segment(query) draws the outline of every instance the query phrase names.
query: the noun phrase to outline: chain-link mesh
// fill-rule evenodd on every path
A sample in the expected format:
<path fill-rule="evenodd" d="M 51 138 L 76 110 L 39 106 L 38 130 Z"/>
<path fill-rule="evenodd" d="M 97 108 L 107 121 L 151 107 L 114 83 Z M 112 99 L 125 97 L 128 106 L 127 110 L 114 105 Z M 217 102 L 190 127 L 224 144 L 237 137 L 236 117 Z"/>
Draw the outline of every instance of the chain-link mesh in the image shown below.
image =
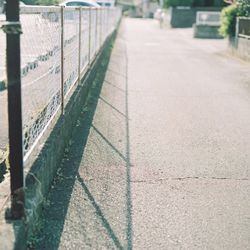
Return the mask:
<path fill-rule="evenodd" d="M 106 38 L 106 37 L 108 34 L 108 26 L 107 28 L 108 20 L 108 8 L 105 8 L 104 11 L 104 18 L 103 22 L 104 28 L 105 40 Z"/>
<path fill-rule="evenodd" d="M 64 8 L 58 7 L 25 6 L 20 8 L 20 17 L 23 33 L 21 36 L 21 70 L 22 92 L 23 137 L 25 160 L 56 114 L 69 98 L 75 84 L 78 82 L 79 78 L 89 64 L 94 60 L 97 53 L 105 40 L 114 29 L 121 14 L 118 9 L 68 7 Z M 0 102 L 1 108 L 0 131 L 0 149 L 5 148 L 8 142 L 8 135 L 7 102 L 5 53 L 6 49 L 6 37 L 2 30 L 0 30 Z M 0 15 L 0 21 L 5 21 L 5 15 Z"/>
<path fill-rule="evenodd" d="M 6 57 L 5 53 L 6 49 L 6 38 L 4 33 L 0 28 L 0 105 L 1 109 L 0 120 L 0 162 L 1 164 L 3 154 L 6 150 L 8 142 L 8 122 L 7 105 L 7 101 L 6 80 L 6 63 L 5 65 Z M 5 16 L 2 14 L 0 14 L 0 24 L 5 21 Z"/>
<path fill-rule="evenodd" d="M 102 44 L 105 38 L 104 31 L 104 9 L 102 8 L 100 12 L 101 12 L 100 18 L 101 20 L 101 33 L 100 31 L 101 35 L 101 42 Z"/>
<path fill-rule="evenodd" d="M 97 17 L 97 13 L 96 9 L 92 9 L 91 12 L 91 31 L 90 48 L 90 60 L 92 61 L 95 55 L 96 49 L 96 43 L 97 27 L 96 22 L 97 20 L 96 15 Z"/>
<path fill-rule="evenodd" d="M 81 19 L 82 19 L 81 24 L 81 58 L 80 62 L 81 64 L 80 69 L 82 73 L 86 68 L 89 62 L 89 30 L 90 32 L 89 23 L 89 19 L 90 13 L 89 9 L 84 9 L 82 10 Z"/>
<path fill-rule="evenodd" d="M 65 9 L 64 14 L 64 28 L 63 26 L 64 34 L 64 46 L 63 51 L 64 49 L 64 96 L 68 95 L 71 88 L 77 82 L 78 76 L 78 70 L 79 42 L 79 16 L 80 18 L 79 8 L 72 8 L 74 7 Z"/>
<path fill-rule="evenodd" d="M 24 154 L 25 154 L 29 151 L 58 109 L 60 105 L 60 57 L 61 53 L 60 38 L 60 29 L 61 23 L 60 8 L 31 8 L 25 7 L 21 12 L 20 19 L 22 24 L 23 32 L 21 39 L 21 62 L 22 84 L 22 99 Z"/>
<path fill-rule="evenodd" d="M 102 43 L 102 9 L 99 9 L 98 12 L 98 22 L 97 26 L 98 32 L 98 49 L 101 47 Z"/>

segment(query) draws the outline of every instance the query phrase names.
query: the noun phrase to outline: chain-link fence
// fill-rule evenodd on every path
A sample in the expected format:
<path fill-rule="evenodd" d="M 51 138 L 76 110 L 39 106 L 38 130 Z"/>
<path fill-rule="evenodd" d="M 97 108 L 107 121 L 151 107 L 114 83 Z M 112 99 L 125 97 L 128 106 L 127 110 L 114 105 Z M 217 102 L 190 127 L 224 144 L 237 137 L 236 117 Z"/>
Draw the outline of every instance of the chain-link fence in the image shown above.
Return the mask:
<path fill-rule="evenodd" d="M 121 11 L 116 8 L 96 8 L 74 7 L 52 7 L 30 6 L 24 6 L 20 8 L 20 19 L 23 33 L 21 36 L 21 66 L 22 88 L 23 142 L 24 159 L 28 159 L 27 158 L 42 136 L 57 113 L 62 111 L 76 86 L 97 54 L 105 40 L 114 30 L 121 15 Z M 5 53 L 5 34 L 0 30 L 0 84 L 1 88 L 0 97 L 1 112 L 0 127 L 0 135 L 1 147 L 4 148 L 8 142 L 7 102 L 6 78 Z M 0 15 L 0 20 L 4 19 L 4 15 Z"/>
<path fill-rule="evenodd" d="M 23 33 L 21 37 L 21 63 L 22 85 L 23 135 L 24 145 L 23 149 L 25 155 L 29 152 L 60 106 L 60 76 L 61 64 L 60 60 L 61 46 L 61 20 L 60 9 L 58 8 L 24 7 L 26 8 L 21 8 L 20 20 L 22 25 Z"/>

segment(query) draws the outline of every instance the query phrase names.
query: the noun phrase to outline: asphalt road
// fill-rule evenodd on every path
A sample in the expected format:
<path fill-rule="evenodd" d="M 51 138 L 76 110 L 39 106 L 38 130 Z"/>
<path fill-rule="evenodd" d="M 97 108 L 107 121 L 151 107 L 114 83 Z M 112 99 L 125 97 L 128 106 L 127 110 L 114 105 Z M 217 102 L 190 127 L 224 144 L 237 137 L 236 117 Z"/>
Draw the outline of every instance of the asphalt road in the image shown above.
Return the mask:
<path fill-rule="evenodd" d="M 89 131 L 84 128 L 83 116 L 86 112 L 85 108 L 79 119 L 77 131 L 70 144 L 49 197 L 44 214 L 44 229 L 38 238 L 37 249 L 194 249 L 250 249 L 250 179 L 250 117 L 249 113 L 250 101 L 250 77 L 249 64 L 232 57 L 227 52 L 227 42 L 222 40 L 204 40 L 192 39 L 192 29 L 161 29 L 154 20 L 124 19 L 112 55 L 100 96 L 94 118 Z M 87 141 L 83 138 L 89 133 Z"/>
<path fill-rule="evenodd" d="M 250 77 L 249 64 L 240 61 L 229 56 L 225 53 L 227 42 L 218 40 L 204 40 L 192 39 L 192 30 L 159 30 L 154 22 L 129 19 L 125 21 L 129 71 L 128 69 L 130 133 L 131 162 L 135 167 L 131 168 L 132 188 L 134 249 L 250 249 L 250 219 L 249 215 L 250 195 L 249 167 L 250 161 L 250 118 L 249 114 L 250 100 Z"/>

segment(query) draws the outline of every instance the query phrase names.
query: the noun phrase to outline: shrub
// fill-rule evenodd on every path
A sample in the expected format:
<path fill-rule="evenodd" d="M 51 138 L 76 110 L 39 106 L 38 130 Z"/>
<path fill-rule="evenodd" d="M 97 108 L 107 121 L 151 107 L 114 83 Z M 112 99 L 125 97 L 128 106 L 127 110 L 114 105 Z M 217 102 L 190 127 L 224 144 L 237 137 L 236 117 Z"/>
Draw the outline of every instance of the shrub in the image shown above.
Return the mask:
<path fill-rule="evenodd" d="M 237 2 L 227 7 L 222 10 L 221 21 L 220 33 L 225 37 L 233 37 L 235 36 L 236 26 L 236 20 L 238 16 L 242 16 L 249 17 L 250 15 L 250 0 L 238 0 Z"/>
<path fill-rule="evenodd" d="M 240 13 L 239 14 L 243 16 L 247 16 L 246 17 L 250 16 L 250 0 L 238 0 L 238 4 Z"/>
<path fill-rule="evenodd" d="M 225 37 L 234 37 L 235 35 L 236 24 L 236 20 L 238 13 L 238 6 L 235 4 L 233 4 L 223 9 L 221 15 L 221 22 L 220 33 Z"/>

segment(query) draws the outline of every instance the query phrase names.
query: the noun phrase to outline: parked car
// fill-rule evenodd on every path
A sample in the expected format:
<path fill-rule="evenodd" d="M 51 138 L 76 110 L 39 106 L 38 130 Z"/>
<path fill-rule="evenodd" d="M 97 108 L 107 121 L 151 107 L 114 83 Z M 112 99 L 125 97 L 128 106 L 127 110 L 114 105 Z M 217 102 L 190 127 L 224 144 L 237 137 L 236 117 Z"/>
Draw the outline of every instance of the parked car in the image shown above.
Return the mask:
<path fill-rule="evenodd" d="M 65 6 L 66 7 L 71 6 L 75 6 L 90 7 L 100 8 L 100 5 L 93 1 L 89 0 L 67 0 L 63 2 L 59 5 L 61 6 Z"/>

